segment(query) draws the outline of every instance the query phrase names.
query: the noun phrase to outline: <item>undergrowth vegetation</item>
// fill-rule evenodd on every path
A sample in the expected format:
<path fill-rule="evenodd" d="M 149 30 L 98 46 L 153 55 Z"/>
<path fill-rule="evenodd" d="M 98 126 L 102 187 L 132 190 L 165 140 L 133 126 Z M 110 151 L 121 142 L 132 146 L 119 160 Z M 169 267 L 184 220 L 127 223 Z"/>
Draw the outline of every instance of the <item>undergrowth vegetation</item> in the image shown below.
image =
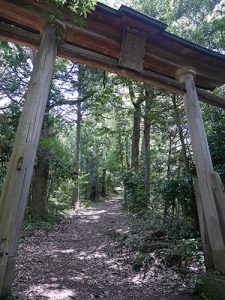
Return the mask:
<path fill-rule="evenodd" d="M 71 195 L 73 188 L 73 183 L 70 179 L 68 182 L 60 186 L 58 190 L 51 194 L 48 200 L 48 210 L 44 213 L 38 218 L 31 218 L 31 211 L 29 205 L 27 208 L 25 217 L 23 225 L 23 235 L 27 235 L 32 234 L 33 231 L 40 230 L 50 230 L 58 223 L 64 218 L 71 209 Z M 89 200 L 82 197 L 80 202 L 80 206 L 84 207 L 88 207 L 94 204 Z"/>
<path fill-rule="evenodd" d="M 116 237 L 118 245 L 118 251 L 122 251 L 123 254 L 127 254 L 128 260 L 132 266 L 133 270 L 141 274 L 141 276 L 146 277 L 149 272 L 156 272 L 160 269 L 168 270 L 172 270 L 182 276 L 188 276 L 190 278 L 199 273 L 204 271 L 204 260 L 199 238 L 185 239 L 178 239 L 177 236 L 172 235 L 156 227 L 152 227 L 152 223 L 131 217 L 130 228 L 125 232 L 117 232 Z"/>

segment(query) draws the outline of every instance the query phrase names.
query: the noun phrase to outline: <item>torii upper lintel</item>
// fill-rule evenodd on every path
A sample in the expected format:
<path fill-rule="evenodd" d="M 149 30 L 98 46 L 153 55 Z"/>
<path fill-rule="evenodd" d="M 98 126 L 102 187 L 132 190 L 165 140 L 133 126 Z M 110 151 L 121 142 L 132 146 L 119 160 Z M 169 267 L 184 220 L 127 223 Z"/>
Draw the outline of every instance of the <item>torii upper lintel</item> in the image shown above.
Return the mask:
<path fill-rule="evenodd" d="M 182 88 L 175 79 L 175 74 L 176 70 L 182 67 L 189 66 L 195 68 L 197 75 L 195 82 L 198 88 L 211 90 L 225 83 L 225 55 L 212 51 L 187 41 L 167 32 L 165 24 L 125 6 L 122 6 L 118 11 L 100 3 L 98 3 L 95 8 L 88 16 L 84 27 L 78 27 L 73 25 L 71 13 L 66 9 L 63 10 L 63 17 L 65 21 L 66 31 L 63 40 L 58 50 L 58 55 L 73 60 L 110 71 L 139 81 L 148 82 L 177 93 L 183 94 Z M 31 47 L 37 48 L 40 43 L 40 34 L 48 20 L 43 17 L 43 12 L 49 10 L 48 6 L 40 1 L 32 0 L 0 0 L 0 38 Z M 120 62 L 124 62 L 124 48 L 126 51 L 126 56 L 129 56 L 128 49 L 126 43 L 128 35 L 130 31 L 136 32 L 136 41 L 133 34 L 134 41 L 137 45 L 137 37 L 144 38 L 144 42 L 138 45 L 136 58 L 140 67 L 130 68 Z M 198 91 L 200 98 L 213 105 L 225 107 L 225 101 L 209 94 L 203 91 Z M 144 54 L 142 55 L 140 65 L 140 55 Z M 134 51 L 131 49 L 133 55 Z"/>

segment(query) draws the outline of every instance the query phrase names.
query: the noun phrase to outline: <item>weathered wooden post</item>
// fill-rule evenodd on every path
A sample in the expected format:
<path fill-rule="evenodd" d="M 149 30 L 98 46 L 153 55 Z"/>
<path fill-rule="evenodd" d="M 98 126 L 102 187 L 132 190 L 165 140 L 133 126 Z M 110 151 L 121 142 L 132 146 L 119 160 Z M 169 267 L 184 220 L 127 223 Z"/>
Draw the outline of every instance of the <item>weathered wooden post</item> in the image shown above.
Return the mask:
<path fill-rule="evenodd" d="M 213 167 L 210 154 L 202 117 L 195 85 L 194 80 L 196 73 L 194 69 L 190 67 L 184 67 L 176 71 L 176 77 L 181 83 L 185 85 L 186 93 L 183 97 L 187 120 L 191 138 L 194 157 L 195 164 L 198 178 L 199 190 L 202 203 L 202 207 L 206 224 L 208 237 L 210 244 L 213 262 L 215 270 L 225 273 L 225 246 L 223 232 L 225 228 L 223 228 L 223 223 L 219 216 L 216 204 L 215 193 L 213 189 L 212 174 L 214 174 Z M 202 232 L 202 237 L 204 240 L 204 236 Z"/>
<path fill-rule="evenodd" d="M 58 40 L 57 28 L 59 29 L 56 23 L 48 23 L 44 28 L 39 49 L 35 61 L 23 110 L 20 119 L 6 177 L 4 184 L 0 201 L 0 299 L 4 299 L 10 293 L 16 258 L 18 243 L 30 186 L 39 137 L 51 84 L 55 60 L 57 52 Z"/>

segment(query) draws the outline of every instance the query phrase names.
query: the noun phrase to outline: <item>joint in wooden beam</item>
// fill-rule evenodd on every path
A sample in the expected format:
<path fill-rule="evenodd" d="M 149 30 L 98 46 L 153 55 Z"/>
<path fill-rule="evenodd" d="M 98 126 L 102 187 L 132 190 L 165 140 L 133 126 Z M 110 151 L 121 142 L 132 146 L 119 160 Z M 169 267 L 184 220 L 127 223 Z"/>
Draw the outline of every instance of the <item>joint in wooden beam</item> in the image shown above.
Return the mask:
<path fill-rule="evenodd" d="M 55 19 L 53 20 L 52 20 L 45 25 L 46 26 L 44 27 L 49 26 L 55 27 L 57 33 L 60 38 L 63 38 L 63 34 L 64 35 L 66 31 L 66 27 L 65 23 L 60 20 L 56 19 Z"/>
<path fill-rule="evenodd" d="M 120 55 L 119 64 L 120 66 L 140 72 L 144 71 L 143 70 L 143 60 L 145 53 L 145 47 L 146 43 L 147 33 L 134 28 L 128 27 L 130 26 L 125 26 L 124 28 L 124 32 L 122 46 Z"/>
<path fill-rule="evenodd" d="M 189 75 L 193 75 L 192 76 L 194 79 L 196 76 L 196 70 L 192 67 L 181 67 L 183 68 L 179 68 L 175 73 L 175 77 L 179 82 L 183 84 L 185 81 L 185 77 Z"/>

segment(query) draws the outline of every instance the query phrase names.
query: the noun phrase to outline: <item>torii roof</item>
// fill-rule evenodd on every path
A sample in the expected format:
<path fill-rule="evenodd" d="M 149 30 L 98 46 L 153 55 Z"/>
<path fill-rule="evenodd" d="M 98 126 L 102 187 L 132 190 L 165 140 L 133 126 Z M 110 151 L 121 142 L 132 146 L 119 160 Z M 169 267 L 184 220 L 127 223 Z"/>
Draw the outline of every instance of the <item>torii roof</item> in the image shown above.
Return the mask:
<path fill-rule="evenodd" d="M 79 62 L 84 63 L 136 79 L 146 81 L 148 81 L 143 79 L 150 76 L 153 83 L 158 79 L 164 81 L 164 86 L 171 82 L 175 84 L 175 72 L 179 67 L 190 66 L 195 68 L 197 72 L 196 85 L 201 88 L 208 89 L 213 89 L 225 83 L 225 55 L 220 54 L 190 42 L 167 32 L 166 29 L 167 25 L 152 18 L 125 6 L 121 6 L 120 10 L 116 10 L 98 2 L 93 12 L 89 13 L 86 21 L 84 27 L 79 27 L 73 24 L 71 14 L 66 8 L 61 12 L 64 16 L 66 28 L 66 32 L 64 36 L 64 44 L 59 47 L 58 55 Z M 32 47 L 37 47 L 40 40 L 40 35 L 47 20 L 43 12 L 50 9 L 42 0 L 0 0 L 0 38 L 26 45 Z M 134 30 L 136 36 L 140 34 L 145 42 L 145 53 L 143 53 L 143 63 L 140 70 L 133 68 L 126 67 L 121 61 L 124 37 L 124 31 Z M 136 49 L 140 52 L 139 45 L 133 44 L 134 49 L 130 50 L 134 58 Z"/>

